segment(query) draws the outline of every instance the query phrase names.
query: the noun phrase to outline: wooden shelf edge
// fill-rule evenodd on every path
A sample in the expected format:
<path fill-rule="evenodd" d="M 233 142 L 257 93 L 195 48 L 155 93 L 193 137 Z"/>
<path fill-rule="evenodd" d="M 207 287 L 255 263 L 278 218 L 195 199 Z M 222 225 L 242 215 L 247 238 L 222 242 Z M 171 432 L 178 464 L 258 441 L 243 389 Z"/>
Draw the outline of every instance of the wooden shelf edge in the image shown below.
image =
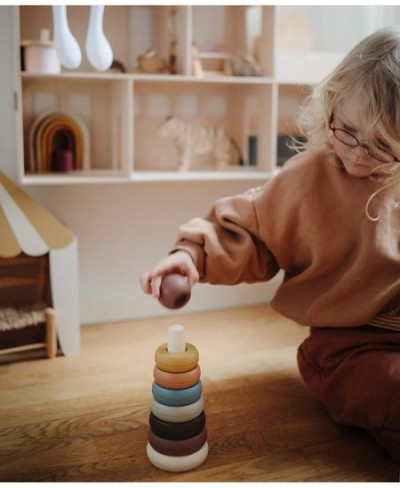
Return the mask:
<path fill-rule="evenodd" d="M 36 186 L 47 185 L 63 185 L 86 184 L 143 183 L 148 182 L 190 182 L 248 180 L 267 180 L 273 175 L 275 171 L 244 170 L 240 171 L 195 171 L 182 173 L 170 171 L 150 171 L 140 170 L 127 175 L 108 176 L 90 175 L 79 176 L 57 175 L 24 175 L 20 184 Z"/>
<path fill-rule="evenodd" d="M 242 171 L 194 171 L 179 173 L 180 172 L 138 171 L 131 174 L 131 182 L 177 182 L 214 181 L 254 180 L 260 180 L 269 179 L 273 173 L 255 170 L 244 170 Z"/>
<path fill-rule="evenodd" d="M 256 76 L 252 77 L 246 76 L 211 76 L 202 78 L 192 75 L 176 74 L 178 75 L 160 74 L 124 73 L 107 73 L 85 72 L 64 72 L 53 74 L 41 74 L 21 72 L 21 78 L 24 80 L 45 79 L 76 80 L 83 79 L 97 81 L 106 81 L 129 80 L 140 82 L 145 81 L 169 83 L 175 82 L 186 83 L 197 83 L 245 84 L 270 84 L 275 83 L 275 78 L 267 76 Z"/>

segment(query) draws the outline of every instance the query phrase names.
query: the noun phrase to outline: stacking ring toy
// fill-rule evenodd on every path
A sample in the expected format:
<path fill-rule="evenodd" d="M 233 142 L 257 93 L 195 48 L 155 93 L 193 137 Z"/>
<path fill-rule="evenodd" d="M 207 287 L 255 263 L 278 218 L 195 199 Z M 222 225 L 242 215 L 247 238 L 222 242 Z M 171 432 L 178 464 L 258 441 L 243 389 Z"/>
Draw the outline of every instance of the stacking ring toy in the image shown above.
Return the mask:
<path fill-rule="evenodd" d="M 202 464 L 206 460 L 208 453 L 208 444 L 207 440 L 202 447 L 196 452 L 192 454 L 184 456 L 169 456 L 156 452 L 149 442 L 147 445 L 147 456 L 150 462 L 156 467 L 163 470 L 171 472 L 182 472 L 194 469 Z"/>
<path fill-rule="evenodd" d="M 166 342 L 158 347 L 155 354 L 155 361 L 158 368 L 164 371 L 172 373 L 180 373 L 189 371 L 193 369 L 197 366 L 199 358 L 198 352 L 195 346 L 189 343 L 186 343 L 186 350 L 183 352 L 172 353 L 168 351 L 168 346 Z"/>
<path fill-rule="evenodd" d="M 179 407 L 189 405 L 199 400 L 202 394 L 202 384 L 200 380 L 194 385 L 188 388 L 176 390 L 172 390 L 167 388 L 163 388 L 154 381 L 152 385 L 152 392 L 154 400 L 162 405 Z"/>
<path fill-rule="evenodd" d="M 189 371 L 181 373 L 169 373 L 160 369 L 155 365 L 153 372 L 154 379 L 157 384 L 165 388 L 174 389 L 182 389 L 187 388 L 195 384 L 200 380 L 201 374 L 200 366 L 198 364 L 195 368 Z"/>
<path fill-rule="evenodd" d="M 166 439 L 158 436 L 149 428 L 148 440 L 153 449 L 162 454 L 169 456 L 184 456 L 192 454 L 199 450 L 203 446 L 207 439 L 207 431 L 205 427 L 202 432 L 196 436 L 187 439 L 177 440 Z"/>
<path fill-rule="evenodd" d="M 194 419 L 187 422 L 177 423 L 172 423 L 164 421 L 158 418 L 151 412 L 149 416 L 149 425 L 154 434 L 167 439 L 180 440 L 196 436 L 202 432 L 206 423 L 206 417 L 204 411 Z"/>
<path fill-rule="evenodd" d="M 173 423 L 177 423 L 186 422 L 198 417 L 204 408 L 204 403 L 202 395 L 197 401 L 191 404 L 177 407 L 164 405 L 158 402 L 153 398 L 151 402 L 151 410 L 156 417 L 162 420 Z"/>

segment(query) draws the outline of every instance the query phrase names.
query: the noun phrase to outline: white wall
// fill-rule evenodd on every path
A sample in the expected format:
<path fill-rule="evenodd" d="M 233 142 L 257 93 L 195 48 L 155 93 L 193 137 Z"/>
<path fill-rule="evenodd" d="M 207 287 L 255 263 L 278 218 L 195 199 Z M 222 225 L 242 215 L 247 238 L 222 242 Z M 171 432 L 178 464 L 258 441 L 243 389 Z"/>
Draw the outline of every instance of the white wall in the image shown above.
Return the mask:
<path fill-rule="evenodd" d="M 380 27 L 389 26 L 398 26 L 400 21 L 400 7 L 387 5 L 285 5 L 281 5 L 278 10 L 278 19 L 282 18 L 289 12 L 295 10 L 300 11 L 304 18 L 312 29 L 316 38 L 316 50 L 330 52 L 347 52 L 364 37 Z"/>
<path fill-rule="evenodd" d="M 28 192 L 34 196 L 72 229 L 78 235 L 79 247 L 82 322 L 86 323 L 156 315 L 167 312 L 152 298 L 143 294 L 139 286 L 139 276 L 167 253 L 174 240 L 178 225 L 196 215 L 203 215 L 214 200 L 221 195 L 243 191 L 249 184 L 235 183 L 207 183 L 206 187 L 199 183 L 170 183 L 85 185 L 30 188 Z M 200 310 L 267 301 L 269 285 L 263 284 L 258 286 L 241 285 L 237 287 L 213 287 L 199 284 L 194 288 L 191 303 L 182 311 Z"/>
<path fill-rule="evenodd" d="M 17 174 L 17 169 L 14 163 L 16 156 L 15 134 L 16 116 L 14 109 L 14 100 L 13 89 L 15 82 L 15 63 L 13 57 L 14 50 L 13 45 L 12 29 L 14 20 L 12 14 L 13 8 L 8 6 L 0 6 L 0 71 L 1 75 L 0 104 L 0 169 L 16 180 Z"/>
<path fill-rule="evenodd" d="M 79 243 L 81 318 L 83 324 L 96 322 L 115 321 L 130 318 L 165 314 L 176 315 L 163 308 L 153 298 L 142 294 L 139 285 L 139 276 L 167 252 L 174 241 L 178 225 L 192 217 L 203 215 L 215 199 L 221 196 L 241 192 L 250 187 L 250 182 L 232 182 L 190 183 L 178 182 L 137 184 L 137 183 L 27 187 L 23 188 L 75 232 Z M 13 24 L 12 7 L 0 6 L 0 67 L 1 79 L 0 102 L 0 168 L 17 182 L 15 117 L 13 105 L 14 68 L 16 60 L 12 59 L 13 47 Z M 184 308 L 184 312 L 264 302 L 269 298 L 276 285 L 272 284 L 242 285 L 235 287 L 214 287 L 207 285 L 198 285 L 194 288 L 191 302 Z"/>

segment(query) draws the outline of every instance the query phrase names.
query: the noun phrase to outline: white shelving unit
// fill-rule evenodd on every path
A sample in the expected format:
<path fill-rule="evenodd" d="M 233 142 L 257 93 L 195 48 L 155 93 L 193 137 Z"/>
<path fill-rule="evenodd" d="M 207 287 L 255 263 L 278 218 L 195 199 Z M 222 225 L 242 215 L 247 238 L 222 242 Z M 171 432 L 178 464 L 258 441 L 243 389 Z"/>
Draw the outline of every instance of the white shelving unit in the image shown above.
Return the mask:
<path fill-rule="evenodd" d="M 294 131 L 291 121 L 296 105 L 304 95 L 292 79 L 278 79 L 282 64 L 277 64 L 277 6 L 174 6 L 175 15 L 171 18 L 171 6 L 106 6 L 104 20 L 104 31 L 113 48 L 115 58 L 126 68 L 126 72 L 95 72 L 86 59 L 84 49 L 89 7 L 67 6 L 69 25 L 82 50 L 84 60 L 77 71 L 64 70 L 59 74 L 36 74 L 21 72 L 16 98 L 17 110 L 20 116 L 20 181 L 25 184 L 49 184 L 208 180 L 229 179 L 265 179 L 277 170 L 277 134 Z M 59 111 L 76 114 L 86 126 L 90 143 L 90 154 L 87 166 L 68 172 L 59 172 L 38 170 L 32 157 L 31 131 L 36 120 L 46 111 Z M 237 156 L 232 150 L 231 165 L 227 171 L 215 171 L 211 155 L 194 156 L 191 171 L 177 172 L 177 152 L 172 142 L 160 139 L 157 129 L 169 114 L 175 116 L 190 124 L 223 127 L 239 146 L 246 165 L 237 165 Z M 217 75 L 200 78 L 192 73 L 192 43 L 196 43 L 201 52 L 212 49 L 217 44 L 224 44 L 230 54 L 254 51 L 261 69 L 260 76 L 235 76 Z M 51 6 L 16 6 L 16 55 L 22 40 L 39 39 L 41 29 L 52 29 Z M 137 58 L 151 47 L 164 59 L 169 59 L 172 24 L 176 48 L 176 74 L 146 74 L 138 72 Z M 249 165 L 249 137 L 257 142 L 256 159 Z M 303 73 L 301 83 L 315 82 Z"/>

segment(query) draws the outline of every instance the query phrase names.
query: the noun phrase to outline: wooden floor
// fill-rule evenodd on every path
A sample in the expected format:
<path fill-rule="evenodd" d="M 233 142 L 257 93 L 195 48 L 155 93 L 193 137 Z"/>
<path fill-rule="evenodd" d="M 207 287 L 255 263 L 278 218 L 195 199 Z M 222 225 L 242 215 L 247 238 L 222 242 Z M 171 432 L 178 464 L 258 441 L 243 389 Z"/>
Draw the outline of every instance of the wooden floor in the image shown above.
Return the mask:
<path fill-rule="evenodd" d="M 399 470 L 366 433 L 334 424 L 321 406 L 305 388 L 296 368 L 296 348 L 306 335 L 307 330 L 283 318 L 266 306 L 182 316 L 82 327 L 82 353 L 77 357 L 58 357 L 52 360 L 40 358 L 12 362 L 3 355 L 0 367 L 0 481 L 206 481 L 333 481 L 399 481 Z M 193 471 L 179 474 L 167 473 L 154 468 L 148 461 L 145 454 L 155 348 L 167 340 L 167 329 L 173 322 L 185 325 L 187 342 L 193 343 L 199 349 L 210 450 L 206 463 Z"/>

